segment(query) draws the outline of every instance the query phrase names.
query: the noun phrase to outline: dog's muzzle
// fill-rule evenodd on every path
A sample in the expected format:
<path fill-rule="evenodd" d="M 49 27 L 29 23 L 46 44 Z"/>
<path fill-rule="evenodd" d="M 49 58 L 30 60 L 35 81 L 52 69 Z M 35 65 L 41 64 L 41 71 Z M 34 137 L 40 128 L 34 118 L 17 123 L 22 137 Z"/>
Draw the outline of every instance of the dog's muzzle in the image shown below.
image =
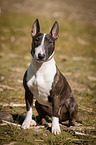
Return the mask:
<path fill-rule="evenodd" d="M 46 57 L 45 53 L 39 53 L 36 61 L 39 63 L 43 63 L 46 59 Z"/>

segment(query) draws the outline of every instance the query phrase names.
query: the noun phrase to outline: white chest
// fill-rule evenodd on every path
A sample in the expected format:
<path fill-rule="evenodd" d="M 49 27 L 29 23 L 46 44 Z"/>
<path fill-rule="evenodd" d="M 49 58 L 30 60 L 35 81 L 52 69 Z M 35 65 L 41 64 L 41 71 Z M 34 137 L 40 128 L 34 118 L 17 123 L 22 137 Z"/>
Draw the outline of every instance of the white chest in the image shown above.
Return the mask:
<path fill-rule="evenodd" d="M 31 62 L 31 64 L 28 69 L 27 78 L 27 86 L 28 86 L 30 90 L 33 94 L 38 102 L 42 104 L 49 105 L 48 100 L 48 96 L 50 95 L 50 91 L 52 88 L 52 84 L 54 80 L 54 77 L 56 73 L 56 67 L 54 59 L 53 59 L 49 61 L 44 63 L 38 68 L 34 67 L 33 62 Z"/>

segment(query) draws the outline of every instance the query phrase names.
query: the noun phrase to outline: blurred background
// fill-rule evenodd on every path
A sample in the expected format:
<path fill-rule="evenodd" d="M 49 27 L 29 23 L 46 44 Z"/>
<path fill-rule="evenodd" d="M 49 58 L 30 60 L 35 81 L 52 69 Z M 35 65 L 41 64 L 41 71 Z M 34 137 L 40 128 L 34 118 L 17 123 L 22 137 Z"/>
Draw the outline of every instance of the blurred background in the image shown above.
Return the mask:
<path fill-rule="evenodd" d="M 0 130 L 0 142 L 2 145 L 7 143 L 22 144 L 22 145 L 29 144 L 88 144 L 95 144 L 96 138 L 96 74 L 96 0 L 32 0 L 0 0 L 0 119 L 1 123 Z M 3 124 L 2 120 L 5 120 L 17 123 L 20 123 L 20 116 L 25 116 L 26 109 L 25 105 L 24 96 L 24 91 L 22 83 L 24 73 L 28 67 L 31 61 L 32 57 L 30 53 L 31 49 L 31 37 L 30 33 L 32 28 L 32 25 L 36 18 L 38 18 L 40 23 L 41 28 L 41 32 L 49 33 L 54 21 L 58 21 L 59 27 L 59 38 L 56 43 L 55 54 L 55 59 L 58 66 L 60 70 L 65 76 L 70 84 L 74 93 L 79 106 L 79 114 L 83 122 L 82 125 L 76 123 L 76 127 L 68 129 L 66 126 L 61 126 L 62 134 L 57 137 L 52 136 L 49 130 L 45 128 L 34 129 L 22 131 L 12 125 L 8 125 L 7 123 Z M 33 110 L 34 118 L 38 115 L 36 111 L 34 105 Z M 13 116 L 17 114 L 17 118 L 13 119 Z M 75 133 L 79 131 L 79 135 Z M 5 112 L 5 118 L 3 117 Z"/>
<path fill-rule="evenodd" d="M 96 18 L 95 20 L 96 14 L 96 1 L 94 0 L 75 0 L 47 0 L 39 0 L 41 1 L 35 0 L 16 0 L 1 0 L 0 2 L 0 6 L 2 10 L 2 14 L 4 12 L 10 12 L 22 14 L 23 13 L 27 15 L 36 16 L 43 16 L 49 18 L 61 18 L 63 20 L 71 20 L 80 21 L 96 25 Z"/>

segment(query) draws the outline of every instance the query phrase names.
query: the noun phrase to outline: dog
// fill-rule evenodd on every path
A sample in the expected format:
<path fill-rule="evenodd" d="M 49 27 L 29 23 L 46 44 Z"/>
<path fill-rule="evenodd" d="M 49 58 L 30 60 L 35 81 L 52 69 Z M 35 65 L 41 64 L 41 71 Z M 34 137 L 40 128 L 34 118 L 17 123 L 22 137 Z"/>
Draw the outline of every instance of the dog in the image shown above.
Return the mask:
<path fill-rule="evenodd" d="M 59 70 L 54 59 L 55 43 L 55 42 L 58 38 L 59 34 L 59 27 L 57 22 L 56 20 L 49 34 L 41 33 L 40 30 L 39 20 L 37 18 L 33 24 L 31 33 L 32 37 L 32 48 L 31 52 L 32 56 L 33 57 L 30 65 L 25 73 L 23 80 L 23 83 L 25 90 L 26 110 L 27 109 L 26 117 L 23 123 L 22 124 L 22 128 L 25 129 L 30 128 L 31 125 L 36 125 L 36 123 L 32 118 L 32 113 L 33 95 L 35 96 L 36 100 L 35 105 L 36 109 L 39 114 L 42 124 L 44 123 L 46 116 L 47 115 L 51 117 L 52 117 L 52 133 L 56 135 L 61 133 L 59 122 L 63 122 L 64 121 L 69 120 L 69 125 L 75 125 L 75 120 L 77 115 L 78 109 L 78 105 L 69 85 L 66 79 L 63 75 Z"/>

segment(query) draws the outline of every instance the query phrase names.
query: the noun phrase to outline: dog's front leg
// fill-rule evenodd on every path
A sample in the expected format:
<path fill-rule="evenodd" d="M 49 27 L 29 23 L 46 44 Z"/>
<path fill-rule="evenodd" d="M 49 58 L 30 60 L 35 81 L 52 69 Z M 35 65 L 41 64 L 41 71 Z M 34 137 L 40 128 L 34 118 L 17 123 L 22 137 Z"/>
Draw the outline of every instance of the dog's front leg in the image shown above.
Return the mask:
<path fill-rule="evenodd" d="M 36 123 L 32 118 L 32 113 L 33 99 L 33 94 L 32 96 L 31 92 L 29 92 L 25 91 L 25 96 L 26 104 L 27 114 L 26 112 L 26 117 L 22 125 L 22 128 L 25 129 L 30 128 L 30 126 L 35 125 L 36 125 Z"/>
<path fill-rule="evenodd" d="M 60 134 L 61 132 L 59 124 L 59 113 L 58 115 L 59 109 L 59 101 L 58 96 L 54 96 L 53 98 L 52 105 L 52 109 L 53 113 L 52 118 L 52 133 L 56 135 L 56 134 Z"/>

